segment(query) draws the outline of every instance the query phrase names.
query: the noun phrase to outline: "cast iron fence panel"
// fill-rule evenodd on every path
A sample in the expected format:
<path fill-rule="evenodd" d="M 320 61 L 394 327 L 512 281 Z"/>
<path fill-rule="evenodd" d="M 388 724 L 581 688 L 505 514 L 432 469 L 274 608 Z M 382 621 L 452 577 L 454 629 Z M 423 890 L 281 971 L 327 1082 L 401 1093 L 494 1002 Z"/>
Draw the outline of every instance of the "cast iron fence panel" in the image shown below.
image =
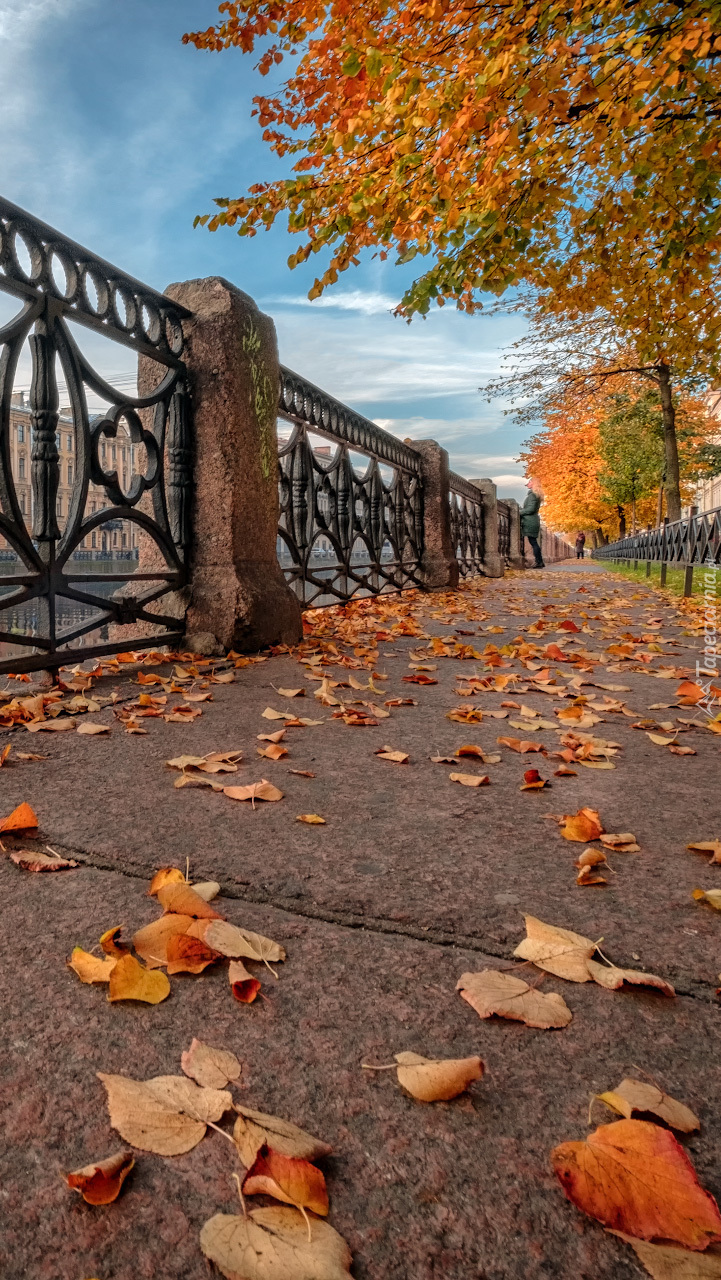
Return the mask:
<path fill-rule="evenodd" d="M 0 615 L 38 619 L 24 629 L 0 629 L 0 643 L 22 647 L 29 655 L 0 662 L 0 670 L 28 671 L 127 648 L 128 639 L 82 647 L 82 637 L 100 628 L 146 622 L 159 629 L 151 640 L 166 643 L 181 639 L 182 622 L 147 607 L 186 583 L 185 553 L 190 541 L 189 502 L 192 477 L 190 419 L 183 353 L 182 318 L 190 313 L 8 201 L 0 198 L 0 290 L 21 300 L 21 310 L 0 331 L 0 533 L 22 562 L 22 572 L 0 576 Z M 113 520 L 133 523 L 157 545 L 167 568 L 153 572 L 104 574 L 101 581 L 118 583 L 109 598 L 92 589 L 93 575 L 73 572 L 74 554 L 84 537 Z M 111 386 L 95 371 L 75 341 L 67 321 L 75 321 L 154 360 L 167 369 L 156 388 L 144 396 L 131 396 Z M 30 411 L 32 508 L 29 526 L 23 516 L 12 471 L 10 426 L 14 377 L 24 340 L 28 339 L 32 365 Z M 57 496 L 59 483 L 57 362 L 61 369 L 71 407 L 74 439 L 74 467 L 69 511 L 62 533 L 58 523 Z M 106 470 L 101 454 L 102 442 L 117 439 L 119 426 L 129 441 L 144 447 L 148 465 L 123 488 L 117 470 Z M 85 511 L 90 481 L 103 491 L 109 505 L 88 516 Z M 107 412 L 90 421 L 85 387 L 111 404 Z M 58 604 L 72 620 L 65 628 L 58 618 Z"/>
<path fill-rule="evenodd" d="M 498 550 L 504 561 L 509 561 L 511 554 L 511 510 L 506 501 L 499 498 L 497 502 L 498 524 Z"/>
<path fill-rule="evenodd" d="M 290 586 L 306 605 L 333 604 L 360 594 L 374 594 L 422 585 L 423 503 L 420 454 L 292 371 L 281 367 L 278 416 L 292 426 L 288 440 L 279 440 L 279 561 Z M 327 458 L 312 446 L 309 433 L 317 434 L 331 442 Z M 350 454 L 359 452 L 367 461 L 362 474 L 357 472 Z"/>
<path fill-rule="evenodd" d="M 683 566 L 711 563 L 721 566 L 721 507 L 675 522 L 668 522 L 657 528 L 640 532 L 592 551 L 593 558 L 652 561 Z"/>
<path fill-rule="evenodd" d="M 451 540 L 461 576 L 482 572 L 485 550 L 485 538 L 483 504 L 483 495 L 480 489 L 452 471 L 449 477 L 449 492 Z"/>

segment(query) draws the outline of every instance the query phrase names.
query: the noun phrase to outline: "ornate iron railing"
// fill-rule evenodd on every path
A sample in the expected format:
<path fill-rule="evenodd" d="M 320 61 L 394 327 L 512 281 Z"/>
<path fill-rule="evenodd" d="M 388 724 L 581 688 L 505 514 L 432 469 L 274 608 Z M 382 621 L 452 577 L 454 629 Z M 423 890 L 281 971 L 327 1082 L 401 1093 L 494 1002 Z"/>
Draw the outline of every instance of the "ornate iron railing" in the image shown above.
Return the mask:
<path fill-rule="evenodd" d="M 279 436 L 279 481 L 280 511 L 278 556 L 288 583 L 306 605 L 334 603 L 359 595 L 374 594 L 420 585 L 423 548 L 423 503 L 420 454 L 290 370 L 281 367 L 278 415 L 291 426 L 289 437 Z M 330 447 L 312 445 L 311 432 L 330 442 Z"/>
<path fill-rule="evenodd" d="M 480 489 L 452 471 L 449 478 L 449 494 L 451 539 L 461 575 L 465 576 L 481 572 L 485 553 L 483 495 Z"/>
<path fill-rule="evenodd" d="M 668 522 L 657 528 L 642 531 L 594 550 L 592 558 L 658 562 L 671 565 L 690 566 L 711 562 L 721 566 L 721 507 L 675 522 Z"/>
<path fill-rule="evenodd" d="M 511 509 L 506 501 L 499 498 L 497 502 L 498 524 L 498 549 L 503 560 L 507 562 L 510 558 L 511 554 Z"/>
<path fill-rule="evenodd" d="M 151 637 L 156 643 L 180 640 L 183 622 L 150 608 L 186 581 L 185 552 L 190 540 L 191 437 L 183 351 L 182 319 L 188 312 L 9 202 L 0 198 L 0 290 L 21 300 L 21 309 L 0 331 L 0 538 L 18 554 L 20 571 L 0 578 L 0 670 L 20 671 L 49 667 L 127 647 L 128 640 L 108 633 L 108 627 L 144 622 L 158 629 Z M 166 568 L 147 572 L 104 574 L 101 581 L 119 584 L 111 597 L 92 589 L 93 572 L 78 573 L 74 553 L 87 538 L 95 545 L 94 530 L 113 521 L 136 527 L 158 548 Z M 129 347 L 162 367 L 156 386 L 145 394 L 132 396 L 111 386 L 92 366 L 76 342 L 68 322 L 76 322 Z M 30 499 L 20 504 L 13 464 L 18 442 L 11 437 L 14 380 L 25 341 L 29 346 L 32 372 L 29 397 Z M 59 511 L 59 421 L 58 364 L 71 409 L 60 421 L 62 432 L 72 437 L 72 466 L 67 513 Z M 121 477 L 111 458 L 121 441 L 127 441 L 128 457 L 145 454 L 145 467 Z M 87 404 L 87 390 L 110 405 L 104 413 L 91 418 Z M 101 643 L 83 646 L 83 638 L 99 630 Z M 22 655 L 3 659 L 8 646 L 18 647 Z M 88 512 L 88 496 L 92 485 L 97 498 Z M 143 375 L 152 383 L 152 366 L 147 364 Z"/>

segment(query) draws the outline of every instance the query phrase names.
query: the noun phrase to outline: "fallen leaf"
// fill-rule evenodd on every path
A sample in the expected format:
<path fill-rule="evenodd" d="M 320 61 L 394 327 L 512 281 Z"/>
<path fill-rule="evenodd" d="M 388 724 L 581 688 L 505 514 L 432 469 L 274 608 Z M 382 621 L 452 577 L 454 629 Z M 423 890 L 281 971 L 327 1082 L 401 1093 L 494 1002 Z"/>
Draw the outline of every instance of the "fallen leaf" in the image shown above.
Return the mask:
<path fill-rule="evenodd" d="M 577 1207 L 606 1226 L 641 1239 L 674 1241 L 689 1249 L 702 1251 L 711 1243 L 721 1240 L 721 1218 L 715 1200 L 699 1186 L 694 1170 L 683 1148 L 668 1130 L 644 1121 L 625 1119 L 598 1128 L 584 1141 L 563 1143 L 551 1152 L 551 1162 L 567 1196 Z"/>
<path fill-rule="evenodd" d="M 262 718 L 271 719 L 269 720 L 285 719 L 287 714 L 286 712 L 279 712 L 268 706 L 261 714 Z"/>
<path fill-rule="evenodd" d="M 599 838 L 603 830 L 598 812 L 586 807 L 581 809 L 575 814 L 563 815 L 561 827 L 561 833 L 567 840 L 584 843 Z"/>
<path fill-rule="evenodd" d="M 40 761 L 48 759 L 48 756 L 34 753 L 18 752 L 16 753 L 18 760 L 29 761 Z"/>
<path fill-rule="evenodd" d="M 605 847 L 615 851 L 628 853 L 640 851 L 640 847 L 636 841 L 636 837 L 631 833 L 602 833 L 599 837 L 600 843 Z"/>
<path fill-rule="evenodd" d="M 316 777 L 316 774 L 310 771 L 305 770 L 289 769 L 288 772 L 294 775 L 312 779 Z"/>
<path fill-rule="evenodd" d="M 542 744 L 536 743 L 531 741 L 508 737 L 497 737 L 497 743 L 505 746 L 512 750 L 522 754 L 532 752 L 544 751 L 545 749 Z"/>
<path fill-rule="evenodd" d="M 658 745 L 669 746 L 674 742 L 674 738 L 665 737 L 651 732 L 647 732 L 646 735 L 650 741 Z"/>
<path fill-rule="evenodd" d="M 278 688 L 277 692 L 282 696 L 289 698 L 300 697 L 305 696 L 305 688 L 290 689 Z"/>
<path fill-rule="evenodd" d="M 157 894 L 158 890 L 169 884 L 186 884 L 185 875 L 179 868 L 168 866 L 159 869 L 153 876 L 148 892 L 151 897 Z"/>
<path fill-rule="evenodd" d="M 135 1159 L 130 1151 L 120 1151 L 102 1161 L 90 1164 L 65 1175 L 67 1184 L 72 1189 L 78 1191 L 86 1202 L 92 1205 L 105 1205 L 115 1201 L 127 1176 L 135 1165 Z"/>
<path fill-rule="evenodd" d="M 115 960 L 110 975 L 108 1001 L 113 1002 L 124 1000 L 134 1000 L 155 1005 L 166 999 L 170 992 L 170 984 L 166 975 L 158 970 L 144 968 L 135 957 L 128 953 Z"/>
<path fill-rule="evenodd" d="M 529 769 L 524 772 L 524 782 L 519 789 L 523 790 L 536 790 L 543 789 L 551 786 L 548 781 L 543 779 L 537 769 Z"/>
<path fill-rule="evenodd" d="M 654 1280 L 721 1280 L 721 1252 L 705 1252 L 701 1254 L 670 1245 L 659 1245 L 636 1239 L 619 1231 L 610 1232 L 632 1247 L 640 1261 Z"/>
<path fill-rule="evenodd" d="M 233 786 L 223 788 L 224 794 L 233 800 L 242 801 L 250 800 L 254 805 L 256 800 L 274 802 L 283 799 L 283 792 L 263 778 L 260 782 L 246 786 Z"/>
<path fill-rule="evenodd" d="M 249 973 L 240 960 L 230 960 L 228 974 L 232 993 L 235 999 L 242 1003 L 249 1004 L 254 1001 L 261 987 L 260 981 Z"/>
<path fill-rule="evenodd" d="M 523 1022 L 527 1025 L 543 1029 L 564 1027 L 571 1021 L 572 1015 L 562 997 L 556 993 L 543 993 L 530 987 L 527 983 L 511 974 L 488 970 L 463 974 L 459 980 L 456 989 L 461 991 L 461 995 L 483 1019 L 494 1015 Z"/>
<path fill-rule="evenodd" d="M 83 983 L 102 983 L 109 982 L 110 976 L 117 962 L 117 957 L 109 956 L 102 958 L 95 956 L 76 946 L 71 953 L 68 965 L 77 975 Z"/>
<path fill-rule="evenodd" d="M 286 727 L 271 734 L 257 734 L 257 740 L 266 741 L 273 743 L 278 743 L 283 740 L 287 732 Z"/>
<path fill-rule="evenodd" d="M 483 1077 L 484 1065 L 480 1057 L 470 1057 L 462 1059 L 431 1059 L 412 1052 L 402 1052 L 394 1055 L 397 1062 L 397 1078 L 402 1087 L 419 1101 L 428 1102 L 452 1099 L 467 1089 L 470 1083 Z"/>
<path fill-rule="evenodd" d="M 721 863 L 721 840 L 714 840 L 712 841 L 702 841 L 691 843 L 686 846 L 687 850 L 694 852 L 710 852 L 712 855 L 708 863 Z"/>
<path fill-rule="evenodd" d="M 235 1104 L 235 1109 L 239 1113 L 234 1128 L 233 1136 L 242 1163 L 248 1170 L 252 1167 L 261 1148 L 266 1145 L 281 1154 L 295 1158 L 313 1160 L 332 1154 L 332 1147 L 293 1124 L 278 1117 Z"/>
<path fill-rule="evenodd" d="M 249 1195 L 264 1194 L 296 1207 L 307 1209 L 318 1215 L 326 1216 L 329 1208 L 325 1179 L 321 1171 L 307 1160 L 286 1156 L 265 1146 L 259 1153 L 252 1167 L 248 1170 L 242 1185 L 243 1193 Z"/>
<path fill-rule="evenodd" d="M 489 775 L 473 775 L 465 773 L 456 772 L 452 772 L 448 775 L 450 781 L 459 783 L 467 787 L 478 787 L 491 784 Z"/>
<path fill-rule="evenodd" d="M 157 899 L 166 914 L 175 914 L 206 919 L 222 919 L 223 917 L 190 886 L 186 883 L 173 882 L 162 885 L 156 892 Z"/>
<path fill-rule="evenodd" d="M 191 1150 L 205 1135 L 207 1124 L 217 1122 L 232 1105 L 232 1097 L 228 1091 L 202 1087 L 182 1076 L 159 1076 L 143 1082 L 121 1075 L 99 1073 L 98 1077 L 106 1088 L 111 1125 L 134 1147 L 166 1156 L 179 1155 Z"/>
<path fill-rule="evenodd" d="M 554 776 L 566 777 L 571 776 L 577 776 L 577 770 L 572 769 L 566 765 L 561 765 L 558 769 L 554 771 Z"/>
<path fill-rule="evenodd" d="M 721 911 L 721 889 L 702 890 L 696 887 L 692 892 L 692 897 L 698 901 L 704 900 L 715 909 Z"/>
<path fill-rule="evenodd" d="M 591 980 L 587 964 L 596 949 L 596 942 L 568 930 L 547 924 L 534 917 L 525 915 L 527 936 L 514 950 L 514 956 L 530 961 L 546 971 L 571 981 L 584 982 Z"/>
<path fill-rule="evenodd" d="M 296 821 L 302 822 L 311 825 L 325 825 L 326 821 L 324 818 L 316 814 L 301 814 L 296 817 Z"/>
<path fill-rule="evenodd" d="M 120 937 L 122 930 L 122 926 L 116 926 L 104 931 L 99 940 L 99 944 L 104 954 L 118 958 L 123 955 L 128 953 L 129 948 L 120 943 Z"/>
<path fill-rule="evenodd" d="M 432 677 L 429 677 L 422 672 L 418 672 L 412 675 L 402 677 L 402 682 L 413 683 L 420 685 L 434 685 L 438 684 L 438 680 Z"/>
<path fill-rule="evenodd" d="M 213 950 L 203 940 L 183 934 L 175 934 L 168 938 L 166 949 L 167 973 L 171 975 L 182 972 L 197 974 L 203 971 L 208 965 L 221 958 L 220 953 Z"/>
<path fill-rule="evenodd" d="M 0 821 L 0 832 L 8 832 L 34 829 L 38 827 L 38 818 L 31 806 L 24 801 L 8 815 Z"/>
<path fill-rule="evenodd" d="M 293 1208 L 275 1206 L 251 1211 L 246 1216 L 218 1214 L 205 1223 L 200 1234 L 201 1250 L 229 1280 L 349 1280 L 352 1257 L 345 1240 L 324 1220 L 314 1220 L 310 1241 L 305 1221 L 301 1214 Z"/>
<path fill-rule="evenodd" d="M 241 1074 L 241 1065 L 235 1054 L 229 1051 L 215 1048 L 194 1037 L 188 1050 L 183 1051 L 181 1058 L 181 1067 L 184 1073 L 201 1086 L 214 1089 L 222 1089 L 228 1082 L 238 1080 Z"/>
<path fill-rule="evenodd" d="M 33 872 L 53 872 L 76 867 L 80 865 L 76 860 L 66 859 L 58 855 L 52 855 L 28 850 L 10 851 L 10 857 L 13 862 L 24 869 Z"/>
<path fill-rule="evenodd" d="M 589 959 L 587 963 L 588 972 L 591 978 L 600 985 L 610 990 L 618 990 L 625 984 L 648 986 L 660 990 L 665 996 L 675 997 L 675 990 L 671 984 L 656 975 L 634 970 L 620 968 L 614 965 L 607 966 Z"/>
<path fill-rule="evenodd" d="M 394 763 L 405 764 L 409 762 L 409 754 L 401 751 L 395 750 L 391 747 L 387 745 L 377 749 L 374 754 L 380 758 Z"/>
<path fill-rule="evenodd" d="M 700 1122 L 690 1109 L 661 1090 L 655 1085 L 630 1078 L 624 1078 L 614 1090 L 597 1095 L 603 1102 L 629 1120 L 634 1112 L 653 1114 L 674 1129 L 685 1133 L 689 1133 L 700 1129 Z"/>
<path fill-rule="evenodd" d="M 674 754 L 683 756 L 696 755 L 697 753 L 693 748 L 685 746 L 679 746 L 675 744 L 671 744 L 668 751 Z"/>
<path fill-rule="evenodd" d="M 88 721 L 83 721 L 77 726 L 76 733 L 83 735 L 89 735 L 110 734 L 110 726 Z"/>
<path fill-rule="evenodd" d="M 77 721 L 73 718 L 59 718 L 56 719 L 31 722 L 24 725 L 27 730 L 34 733 L 41 731 L 63 731 L 76 729 L 77 725 Z"/>
<path fill-rule="evenodd" d="M 264 962 L 279 962 L 285 960 L 286 954 L 282 946 L 270 939 L 252 931 L 246 930 L 221 920 L 199 923 L 192 931 L 196 936 L 200 936 L 213 949 L 230 958 L 244 958 Z"/>
<path fill-rule="evenodd" d="M 187 934 L 188 930 L 196 921 L 190 916 L 169 913 L 137 931 L 132 939 L 135 950 L 150 970 L 168 963 L 168 948 L 170 941 L 174 936 Z"/>
<path fill-rule="evenodd" d="M 202 898 L 205 902 L 209 902 L 215 899 L 220 894 L 220 886 L 219 882 L 213 881 L 195 883 L 191 886 L 196 894 Z"/>
<path fill-rule="evenodd" d="M 265 748 L 257 748 L 256 751 L 259 756 L 275 761 L 287 756 L 289 753 L 287 748 L 279 744 L 270 744 Z"/>
<path fill-rule="evenodd" d="M 573 865 L 578 868 L 591 867 L 607 863 L 606 855 L 599 850 L 588 848 L 581 853 Z"/>

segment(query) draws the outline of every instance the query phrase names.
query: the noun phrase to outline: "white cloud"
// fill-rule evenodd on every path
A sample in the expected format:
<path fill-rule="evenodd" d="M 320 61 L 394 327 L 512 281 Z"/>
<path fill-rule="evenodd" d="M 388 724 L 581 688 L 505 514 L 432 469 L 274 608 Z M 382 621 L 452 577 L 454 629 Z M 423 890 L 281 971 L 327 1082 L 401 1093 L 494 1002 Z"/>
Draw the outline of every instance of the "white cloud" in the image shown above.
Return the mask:
<path fill-rule="evenodd" d="M 350 291 L 332 291 L 315 300 L 299 295 L 285 295 L 267 299 L 266 303 L 271 309 L 275 306 L 288 307 L 306 307 L 314 309 L 335 309 L 354 312 L 364 315 L 374 315 L 391 313 L 398 304 L 399 299 L 383 293 L 359 289 Z"/>

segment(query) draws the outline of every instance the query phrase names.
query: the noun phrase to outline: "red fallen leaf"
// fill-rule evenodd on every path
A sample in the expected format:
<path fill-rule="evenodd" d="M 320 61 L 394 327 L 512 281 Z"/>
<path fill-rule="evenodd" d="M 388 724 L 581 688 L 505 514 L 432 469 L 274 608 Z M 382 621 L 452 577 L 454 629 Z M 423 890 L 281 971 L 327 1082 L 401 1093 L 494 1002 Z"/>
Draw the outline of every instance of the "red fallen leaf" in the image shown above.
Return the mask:
<path fill-rule="evenodd" d="M 436 685 L 438 680 L 427 676 L 422 673 L 417 673 L 417 674 L 402 677 L 403 682 L 414 683 L 421 685 Z"/>
<path fill-rule="evenodd" d="M 555 643 L 551 643 L 543 649 L 543 656 L 557 661 L 567 662 L 572 660 L 571 655 L 564 653 Z"/>
<path fill-rule="evenodd" d="M 550 785 L 547 781 L 543 779 L 537 769 L 529 769 L 524 772 L 524 782 L 521 787 L 520 790 L 539 789 L 543 789 Z"/>
<path fill-rule="evenodd" d="M 567 619 L 559 623 L 559 629 L 571 632 L 579 632 L 580 628 L 570 619 Z"/>
<path fill-rule="evenodd" d="M 691 1250 L 702 1251 L 710 1244 L 721 1241 L 721 1217 L 715 1199 L 700 1187 L 692 1165 L 681 1145 L 669 1130 L 645 1121 L 625 1120 L 601 1126 L 584 1141 L 562 1143 L 551 1152 L 551 1162 L 567 1196 L 578 1208 L 607 1227 L 644 1240 L 673 1241 Z"/>
<path fill-rule="evenodd" d="M 321 1171 L 308 1160 L 282 1155 L 265 1145 L 260 1151 L 252 1167 L 247 1173 L 241 1188 L 244 1194 L 267 1194 L 285 1203 L 308 1209 L 321 1216 L 327 1216 L 329 1206 L 325 1180 Z"/>
<path fill-rule="evenodd" d="M 167 966 L 167 973 L 171 975 L 183 972 L 197 974 L 201 972 L 212 962 L 223 958 L 219 952 L 215 951 L 200 939 L 181 934 L 175 934 L 169 938 L 166 946 Z"/>
<path fill-rule="evenodd" d="M 688 706 L 695 705 L 704 700 L 705 696 L 704 689 L 697 683 L 689 680 L 685 680 L 679 685 L 675 695 L 682 705 Z"/>
<path fill-rule="evenodd" d="M 8 815 L 0 821 L 0 832 L 28 830 L 38 827 L 38 818 L 31 806 L 24 801 Z"/>
<path fill-rule="evenodd" d="M 105 1205 L 113 1202 L 117 1197 L 125 1179 L 135 1165 L 135 1159 L 131 1151 L 121 1151 L 104 1160 L 85 1166 L 66 1175 L 67 1185 L 80 1193 L 85 1201 L 92 1205 Z"/>
<path fill-rule="evenodd" d="M 249 1004 L 254 1001 L 261 987 L 261 982 L 247 971 L 244 965 L 239 960 L 230 960 L 228 974 L 233 996 L 240 1002 Z"/>

